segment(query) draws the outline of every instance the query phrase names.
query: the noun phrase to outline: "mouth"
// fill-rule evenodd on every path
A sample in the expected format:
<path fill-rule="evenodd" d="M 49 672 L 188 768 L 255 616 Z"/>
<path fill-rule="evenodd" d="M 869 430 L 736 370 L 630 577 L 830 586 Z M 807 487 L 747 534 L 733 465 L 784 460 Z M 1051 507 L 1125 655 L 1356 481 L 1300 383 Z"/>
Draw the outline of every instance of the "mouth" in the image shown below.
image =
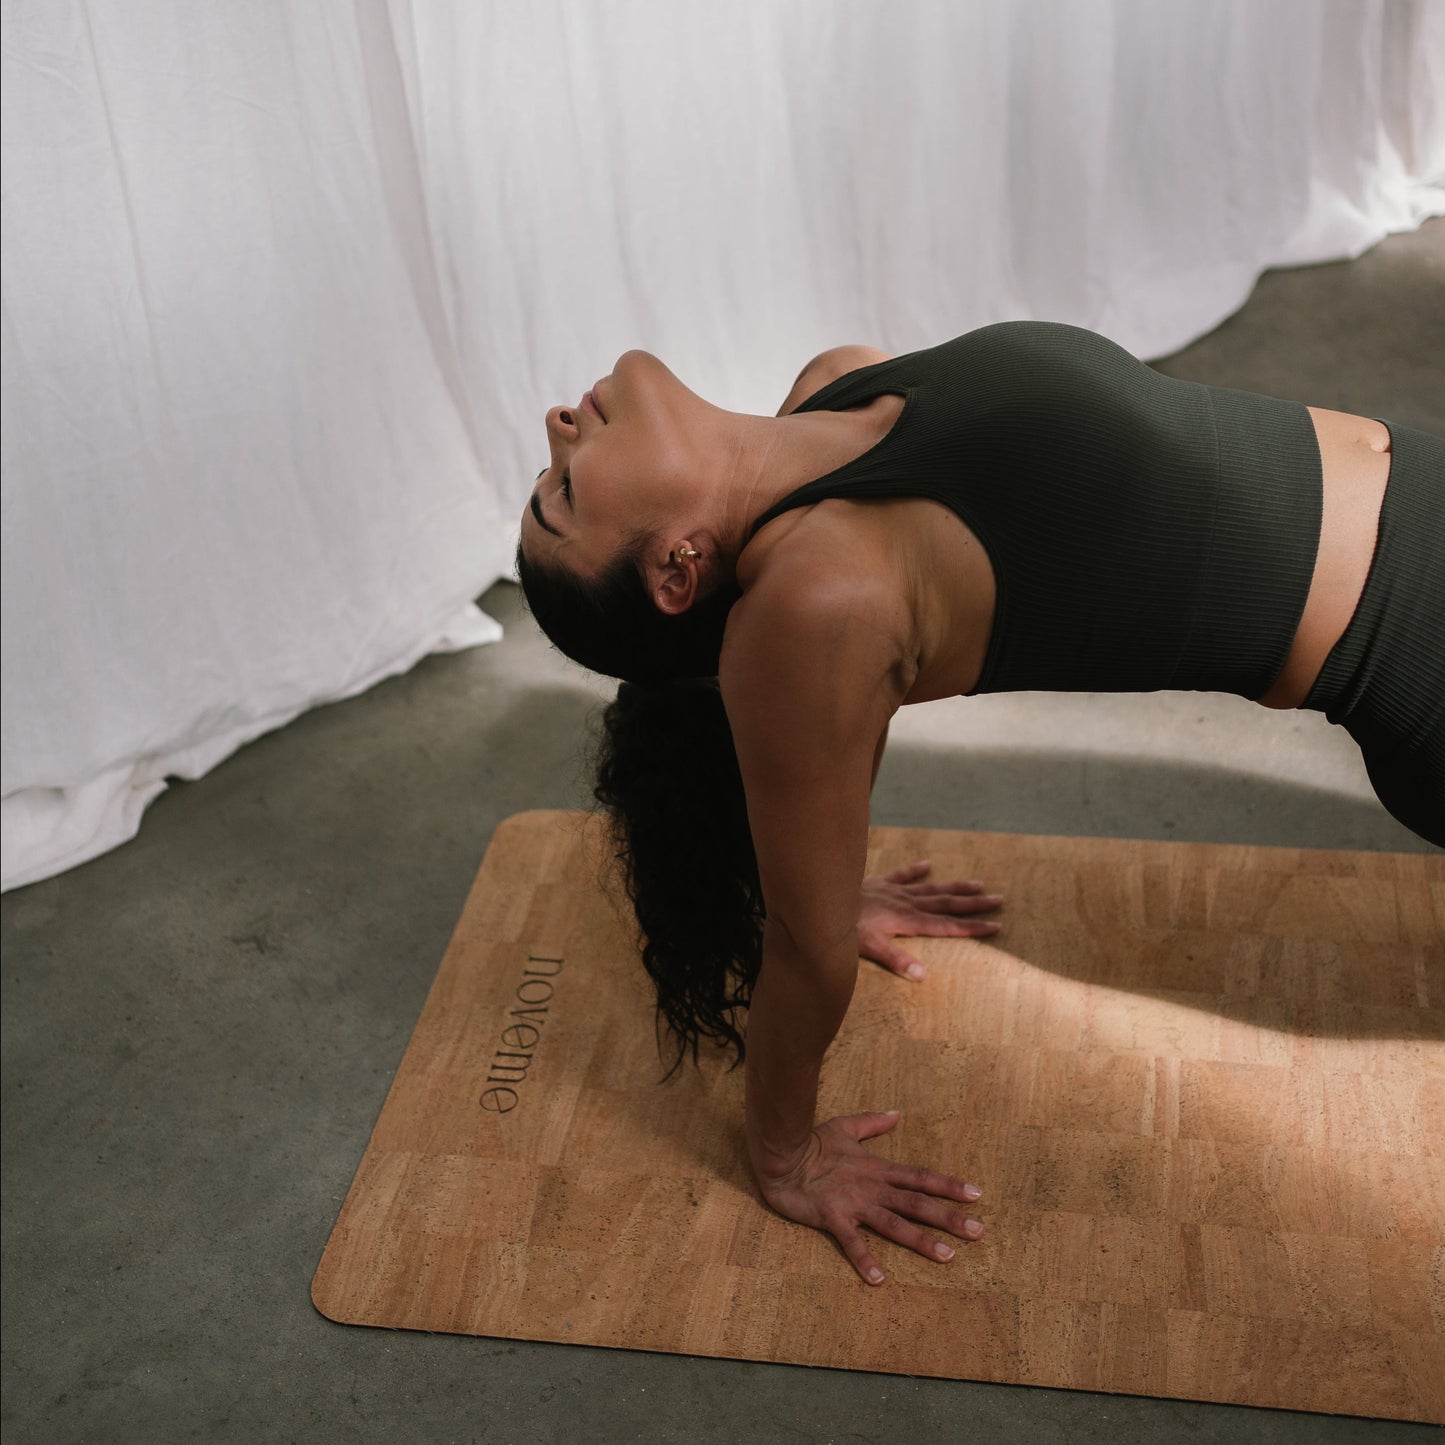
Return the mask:
<path fill-rule="evenodd" d="M 581 405 L 592 410 L 605 424 L 606 418 L 596 398 L 595 387 L 584 394 Z"/>

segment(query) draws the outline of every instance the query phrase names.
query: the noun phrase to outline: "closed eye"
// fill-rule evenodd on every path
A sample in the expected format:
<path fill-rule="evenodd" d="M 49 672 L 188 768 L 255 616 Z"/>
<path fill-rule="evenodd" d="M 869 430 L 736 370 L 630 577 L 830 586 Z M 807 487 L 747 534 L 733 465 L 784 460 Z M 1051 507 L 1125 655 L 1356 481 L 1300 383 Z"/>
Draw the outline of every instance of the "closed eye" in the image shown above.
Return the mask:
<path fill-rule="evenodd" d="M 565 499 L 570 505 L 572 498 L 572 494 L 570 478 L 564 471 L 561 482 L 561 491 Z M 547 469 L 545 468 L 537 474 L 536 480 L 540 480 L 545 473 Z"/>

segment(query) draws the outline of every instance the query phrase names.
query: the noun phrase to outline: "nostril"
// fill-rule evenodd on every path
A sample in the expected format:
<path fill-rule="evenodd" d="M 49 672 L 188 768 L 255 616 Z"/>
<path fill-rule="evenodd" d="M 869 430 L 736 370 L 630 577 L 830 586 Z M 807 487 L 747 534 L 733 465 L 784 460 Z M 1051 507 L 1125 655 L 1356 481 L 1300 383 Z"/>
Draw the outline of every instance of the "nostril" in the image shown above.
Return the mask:
<path fill-rule="evenodd" d="M 571 412 L 564 408 L 559 414 L 559 418 L 564 424 L 573 425 L 573 418 Z"/>

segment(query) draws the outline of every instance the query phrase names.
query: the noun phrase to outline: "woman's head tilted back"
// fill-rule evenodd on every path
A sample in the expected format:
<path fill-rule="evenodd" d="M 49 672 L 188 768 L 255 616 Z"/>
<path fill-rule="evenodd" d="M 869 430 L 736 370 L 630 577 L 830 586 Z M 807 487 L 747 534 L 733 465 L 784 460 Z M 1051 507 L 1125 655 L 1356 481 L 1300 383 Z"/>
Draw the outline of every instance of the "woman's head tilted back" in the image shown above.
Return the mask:
<path fill-rule="evenodd" d="M 657 988 L 659 1018 L 672 1032 L 677 1065 L 705 1036 L 744 1054 L 734 1011 L 747 1004 L 760 960 L 763 909 L 742 784 L 716 677 L 728 613 L 740 594 L 730 566 L 722 567 L 705 525 L 705 501 L 687 471 L 690 438 L 703 429 L 709 409 L 648 353 L 628 352 L 577 408 L 554 408 L 545 418 L 551 455 L 524 512 L 516 566 L 529 609 L 553 645 L 576 662 L 623 683 L 604 717 L 595 794 L 613 818 L 617 848 L 642 935 L 644 964 Z M 701 555 L 693 536 L 714 555 Z"/>
<path fill-rule="evenodd" d="M 653 685 L 681 678 L 715 676 L 727 612 L 738 593 L 715 545 L 702 557 L 694 540 L 707 530 L 710 511 L 705 466 L 710 428 L 725 414 L 703 402 L 651 354 L 634 350 L 620 357 L 612 373 L 589 390 L 576 408 L 554 407 L 545 419 L 550 456 L 523 513 L 516 568 L 531 611 L 547 637 L 566 655 L 590 669 L 622 680 Z"/>

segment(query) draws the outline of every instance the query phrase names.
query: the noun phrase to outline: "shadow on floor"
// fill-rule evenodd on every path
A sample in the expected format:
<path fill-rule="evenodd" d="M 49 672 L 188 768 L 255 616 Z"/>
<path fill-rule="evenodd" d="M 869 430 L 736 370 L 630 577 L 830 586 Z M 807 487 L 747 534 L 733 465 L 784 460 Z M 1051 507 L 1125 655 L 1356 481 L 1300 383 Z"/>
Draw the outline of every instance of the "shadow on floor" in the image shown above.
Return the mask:
<path fill-rule="evenodd" d="M 889 825 L 1342 849 L 1442 853 L 1392 818 L 1380 804 L 1319 787 L 1191 761 L 1170 762 L 1056 750 L 944 749 L 913 744 L 889 747 L 875 791 L 874 823 Z"/>

